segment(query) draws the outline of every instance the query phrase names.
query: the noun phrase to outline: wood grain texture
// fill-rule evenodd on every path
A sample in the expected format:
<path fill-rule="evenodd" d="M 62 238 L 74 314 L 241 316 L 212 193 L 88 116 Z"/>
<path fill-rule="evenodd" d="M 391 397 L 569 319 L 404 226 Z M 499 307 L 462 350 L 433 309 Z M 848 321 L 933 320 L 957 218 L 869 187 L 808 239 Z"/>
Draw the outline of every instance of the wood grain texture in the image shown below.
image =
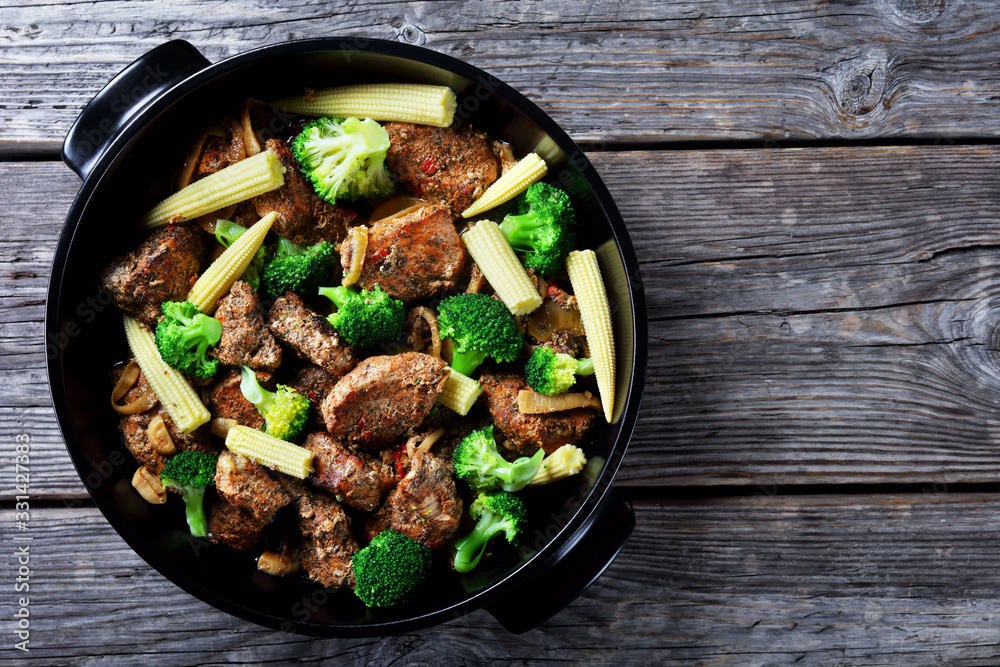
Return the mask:
<path fill-rule="evenodd" d="M 1000 44 L 994 7 L 969 0 L 880 0 L 813 3 L 716 0 L 694 3 L 672 0 L 569 2 L 375 2 L 325 3 L 303 0 L 272 5 L 246 0 L 209 4 L 187 0 L 141 4 L 119 0 L 95 3 L 10 0 L 0 7 L 0 151 L 55 150 L 84 104 L 130 61 L 167 39 L 187 39 L 213 61 L 262 45 L 310 37 L 378 38 L 425 46 L 477 65 L 528 95 L 578 139 L 595 142 L 739 139 L 996 136 L 1000 127 L 997 91 L 1000 79 L 993 56 Z"/>
<path fill-rule="evenodd" d="M 628 223 L 640 258 L 649 307 L 651 353 L 645 406 L 621 483 L 768 483 L 934 481 L 993 481 L 998 473 L 1000 378 L 997 336 L 1000 276 L 995 250 L 1000 247 L 997 152 L 992 146 L 593 154 Z M 616 167 L 624 158 L 643 169 L 639 174 Z"/>
<path fill-rule="evenodd" d="M 1000 148 L 979 146 L 940 147 L 591 153 L 627 221 L 640 259 L 651 321 L 649 377 L 637 432 L 617 481 L 618 485 L 783 484 L 857 482 L 993 482 L 1000 473 L 1000 355 L 1000 264 L 995 259 L 1000 243 Z M 60 222 L 78 183 L 65 167 L 51 163 L 6 163 L 0 169 L 11 203 L 0 214 L 0 275 L 0 322 L 0 378 L 13 389 L 0 397 L 0 422 L 7 432 L 30 433 L 45 468 L 35 493 L 59 498 L 82 493 L 52 420 L 45 377 L 41 324 L 46 272 Z M 39 181 L 55 193 L 44 203 L 35 194 Z"/>
<path fill-rule="evenodd" d="M 1000 502 L 986 494 L 921 494 L 904 496 L 757 497 L 636 504 L 637 528 L 629 544 L 594 586 L 551 620 L 523 636 L 511 637 L 486 612 L 478 611 L 439 627 L 395 637 L 358 640 L 312 639 L 267 630 L 221 613 L 176 588 L 135 556 L 95 509 L 36 509 L 31 530 L 32 661 L 52 665 L 130 664 L 156 657 L 172 665 L 237 664 L 279 664 L 328 660 L 338 664 L 441 666 L 492 663 L 582 665 L 737 663 L 743 665 L 825 664 L 882 665 L 913 664 L 993 664 L 1000 656 L 1000 600 L 997 589 Z M 11 555 L 4 553 L 7 570 L 13 569 Z"/>

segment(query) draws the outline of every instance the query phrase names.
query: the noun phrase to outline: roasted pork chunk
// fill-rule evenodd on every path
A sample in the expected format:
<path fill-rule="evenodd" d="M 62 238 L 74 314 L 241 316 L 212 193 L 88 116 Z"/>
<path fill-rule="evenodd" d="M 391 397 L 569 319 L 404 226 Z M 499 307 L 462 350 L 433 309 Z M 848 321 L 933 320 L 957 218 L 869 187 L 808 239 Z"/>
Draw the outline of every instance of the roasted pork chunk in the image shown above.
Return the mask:
<path fill-rule="evenodd" d="M 352 371 L 339 380 L 322 405 L 322 412 L 329 432 L 336 438 L 343 439 L 360 448 L 374 449 L 384 445 L 422 422 L 433 407 L 447 377 L 446 364 L 441 360 L 426 354 L 412 352 L 397 355 L 368 357 Z"/>
<path fill-rule="evenodd" d="M 100 287 L 111 292 L 114 303 L 129 315 L 151 327 L 155 327 L 156 321 L 161 314 L 161 304 L 165 301 L 184 301 L 197 277 L 205 247 L 202 230 L 193 224 L 169 225 L 154 232 L 138 247 L 112 261 L 101 274 L 99 280 Z"/>
<path fill-rule="evenodd" d="M 368 232 L 368 242 L 362 271 L 358 281 L 359 286 L 369 289 L 377 285 L 390 295 L 405 302 L 429 297 L 454 286 L 465 265 L 465 249 L 447 209 L 444 205 L 432 205 L 414 209 L 398 216 L 375 222 Z M 341 258 L 343 266 L 349 266 L 353 249 L 346 242 L 341 249 Z"/>

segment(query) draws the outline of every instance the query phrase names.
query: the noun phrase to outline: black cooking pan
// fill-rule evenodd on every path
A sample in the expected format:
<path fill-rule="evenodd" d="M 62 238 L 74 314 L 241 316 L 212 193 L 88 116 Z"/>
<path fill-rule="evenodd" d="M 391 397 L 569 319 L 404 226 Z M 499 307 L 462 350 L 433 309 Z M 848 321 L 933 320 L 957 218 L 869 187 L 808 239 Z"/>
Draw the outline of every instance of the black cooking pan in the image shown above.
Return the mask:
<path fill-rule="evenodd" d="M 95 502 L 124 540 L 160 573 L 195 596 L 231 614 L 272 628 L 325 636 L 375 636 L 430 626 L 483 606 L 511 631 L 527 631 L 565 606 L 603 572 L 627 540 L 635 523 L 631 510 L 609 489 L 636 422 L 645 374 L 647 335 L 644 297 L 637 261 L 623 222 L 603 183 L 581 150 L 546 114 L 517 92 L 477 68 L 432 51 L 391 42 L 351 38 L 289 42 L 258 49 L 212 64 L 184 41 L 169 42 L 148 52 L 121 72 L 85 109 L 67 135 L 62 158 L 83 180 L 56 250 L 49 288 L 45 326 L 49 377 L 55 412 L 74 463 Z M 592 463 L 584 475 L 532 491 L 528 498 L 533 520 L 520 547 L 499 550 L 472 574 L 460 576 L 440 564 L 415 601 L 389 609 L 367 610 L 350 592 L 326 590 L 300 575 L 277 579 L 256 571 L 254 557 L 190 537 L 178 505 L 148 506 L 129 485 L 137 465 L 122 443 L 115 413 L 109 406 L 109 369 L 127 355 L 120 314 L 94 285 L 101 266 L 142 239 L 134 224 L 146 206 L 151 183 L 165 181 L 194 137 L 209 123 L 235 111 L 246 97 L 267 100 L 313 88 L 362 81 L 421 82 L 450 85 L 459 95 L 458 116 L 510 143 L 517 155 L 536 150 L 548 160 L 551 174 L 573 197 L 586 247 L 598 249 L 611 300 L 617 336 L 618 394 L 614 424 L 601 424 L 583 446 Z"/>

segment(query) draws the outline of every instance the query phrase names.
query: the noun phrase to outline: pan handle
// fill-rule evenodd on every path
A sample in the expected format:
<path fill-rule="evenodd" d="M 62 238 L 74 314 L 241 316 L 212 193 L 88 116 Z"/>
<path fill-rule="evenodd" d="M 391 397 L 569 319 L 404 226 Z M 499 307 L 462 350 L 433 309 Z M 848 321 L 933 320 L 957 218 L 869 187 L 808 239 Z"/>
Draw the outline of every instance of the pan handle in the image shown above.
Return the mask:
<path fill-rule="evenodd" d="M 126 123 L 164 92 L 189 76 L 208 66 L 210 62 L 191 44 L 182 40 L 172 40 L 145 53 L 125 68 L 93 98 L 83 110 L 68 132 L 62 148 L 62 160 L 83 179 L 87 178 L 98 161 Z"/>
<path fill-rule="evenodd" d="M 501 600 L 486 608 L 508 631 L 519 634 L 532 629 L 558 612 L 575 599 L 605 571 L 628 540 L 635 525 L 635 518 L 631 508 L 609 489 L 591 515 L 590 519 L 551 559 L 536 575 L 511 592 Z"/>

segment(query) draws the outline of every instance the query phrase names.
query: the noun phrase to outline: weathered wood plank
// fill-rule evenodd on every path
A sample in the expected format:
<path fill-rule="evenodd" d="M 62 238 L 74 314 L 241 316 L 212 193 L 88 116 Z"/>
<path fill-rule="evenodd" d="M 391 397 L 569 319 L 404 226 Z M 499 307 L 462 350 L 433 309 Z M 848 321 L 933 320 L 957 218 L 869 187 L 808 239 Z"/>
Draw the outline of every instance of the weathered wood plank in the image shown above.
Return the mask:
<path fill-rule="evenodd" d="M 299 0 L 272 7 L 245 0 L 212 5 L 185 0 L 158 4 L 156 12 L 136 11 L 134 3 L 117 0 L 83 5 L 73 2 L 19 0 L 0 7 L 0 70 L 0 150 L 54 150 L 82 106 L 122 67 L 157 44 L 174 37 L 189 40 L 212 60 L 278 41 L 311 37 L 382 38 L 426 46 L 478 65 L 533 98 L 578 140 L 606 142 L 666 140 L 902 136 L 913 137 L 996 136 L 1000 127 L 996 93 L 1000 79 L 993 55 L 1000 44 L 994 10 L 988 3 L 897 0 L 839 1 L 813 6 L 787 0 L 772 2 L 716 0 L 694 4 L 677 0 L 570 2 L 352 2 L 341 6 Z"/>
<path fill-rule="evenodd" d="M 768 497 L 635 503 L 638 529 L 617 560 L 586 594 L 541 627 L 514 639 L 481 610 L 437 628 L 376 640 L 317 640 L 274 632 L 235 619 L 188 596 L 141 562 L 94 509 L 35 509 L 31 529 L 31 658 L 46 664 L 75 665 L 136 660 L 152 654 L 171 664 L 263 664 L 318 659 L 358 664 L 454 665 L 492 662 L 619 665 L 625 655 L 630 663 L 681 664 L 738 661 L 746 665 L 805 664 L 992 664 L 1000 657 L 1000 601 L 996 589 L 1000 504 L 989 494 L 927 494 L 876 498 L 869 496 Z M 10 609 L 16 596 L 8 586 L 1 596 Z M 6 552 L 7 571 L 15 571 L 12 556 Z M 12 523 L 4 511 L 2 526 Z"/>
<path fill-rule="evenodd" d="M 596 153 L 591 155 L 627 219 L 641 262 L 652 323 L 646 406 L 618 483 L 628 485 L 995 481 L 1000 473 L 998 404 L 1000 397 L 997 326 L 1000 267 L 994 258 L 1000 235 L 995 223 L 1000 206 L 1000 147 L 939 147 Z M 30 435 L 49 466 L 36 492 L 61 497 L 82 491 L 49 415 L 41 326 L 45 264 L 76 181 L 63 166 L 44 163 L 0 165 L 11 203 L 0 216 L 0 282 L 8 307 L 0 308 L 0 379 L 13 390 L 0 395 L 3 424 Z M 36 193 L 41 182 L 54 194 L 44 204 Z M 13 279 L 22 266 L 31 266 L 30 275 Z"/>
<path fill-rule="evenodd" d="M 931 481 L 993 481 L 1000 471 L 995 453 L 1000 430 L 995 407 L 1000 399 L 996 297 L 1000 275 L 994 251 L 1000 245 L 997 161 L 1000 153 L 991 147 L 925 147 L 602 154 L 592 155 L 627 219 L 640 257 L 652 321 L 648 398 L 622 481 L 628 483 L 769 483 Z M 618 168 L 621 158 L 643 167 L 632 171 Z"/>

